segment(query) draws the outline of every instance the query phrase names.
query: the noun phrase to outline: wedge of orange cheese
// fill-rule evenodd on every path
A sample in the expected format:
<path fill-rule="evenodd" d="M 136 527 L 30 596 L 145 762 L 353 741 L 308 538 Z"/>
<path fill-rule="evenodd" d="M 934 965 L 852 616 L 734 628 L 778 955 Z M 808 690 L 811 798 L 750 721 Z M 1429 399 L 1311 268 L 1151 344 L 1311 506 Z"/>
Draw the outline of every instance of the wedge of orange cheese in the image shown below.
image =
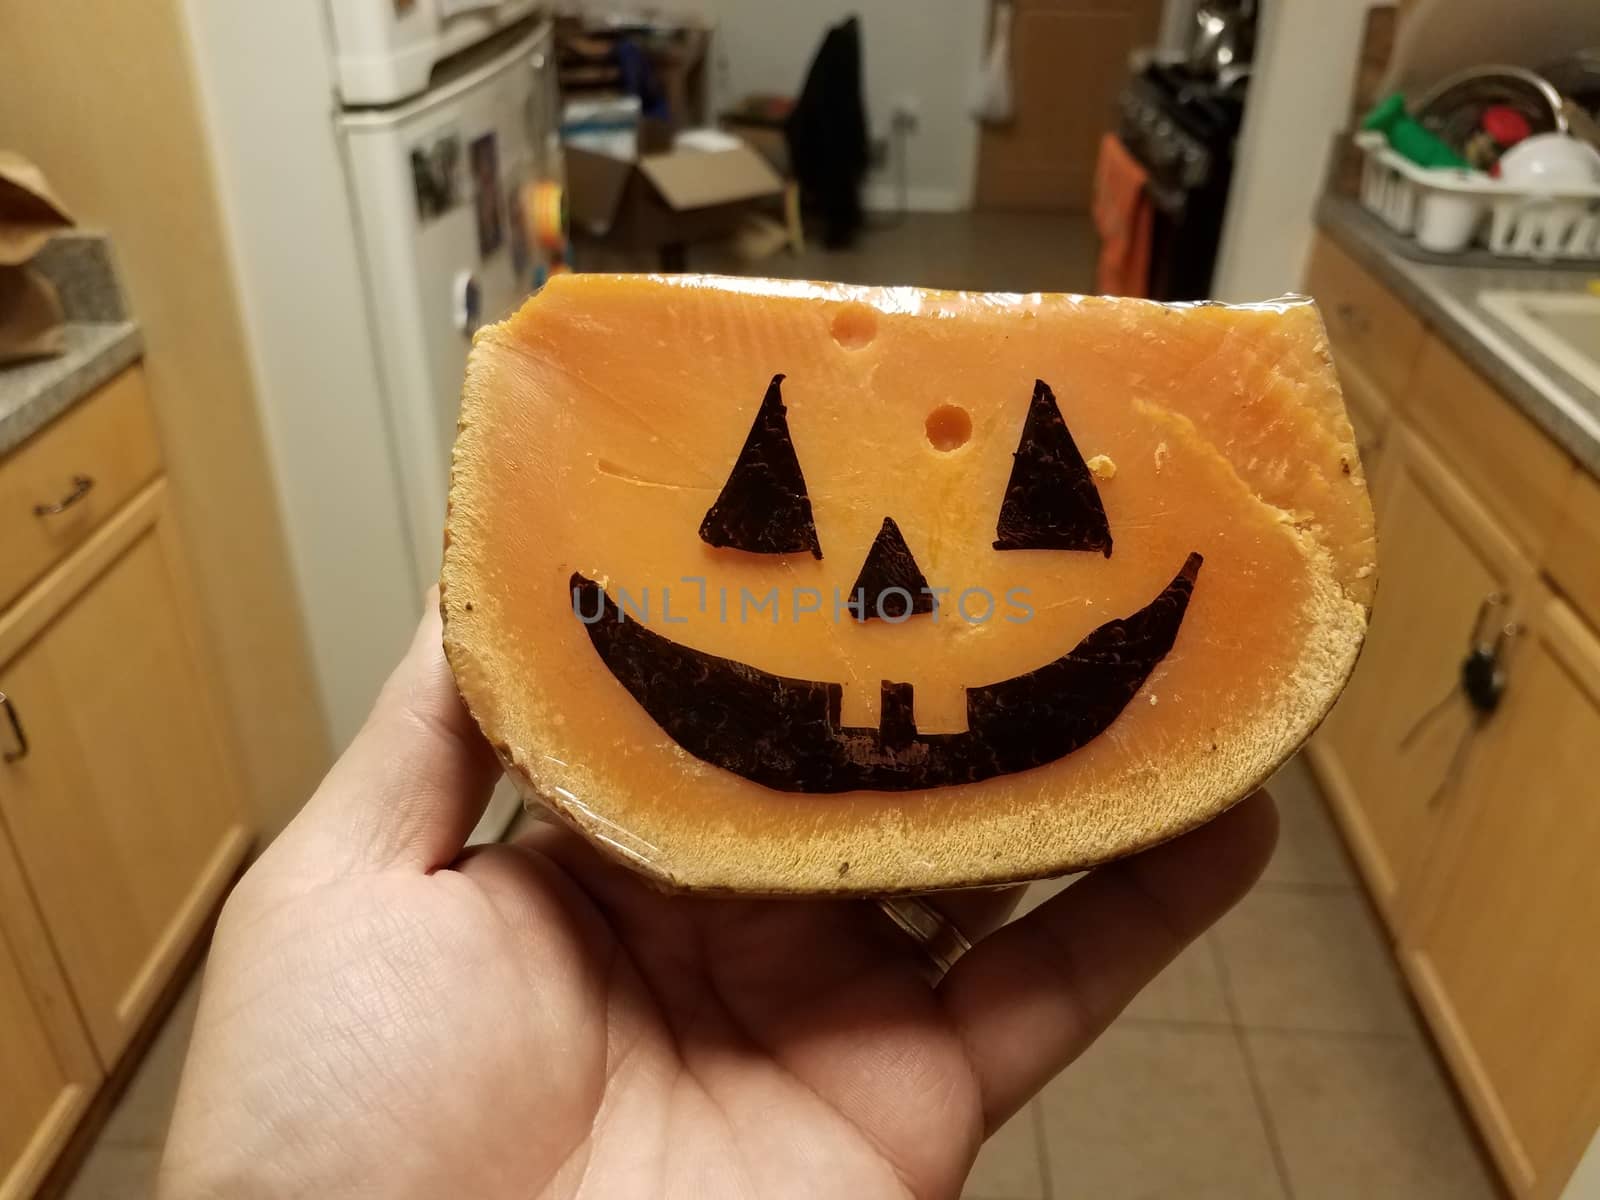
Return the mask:
<path fill-rule="evenodd" d="M 1361 648 L 1375 586 L 1373 521 L 1364 478 L 1315 306 L 1301 299 L 1232 308 L 1048 295 L 985 295 L 729 277 L 558 276 L 507 321 L 479 331 L 470 357 L 454 459 L 442 587 L 446 649 L 464 700 L 518 784 L 609 853 L 671 887 L 762 893 L 888 893 L 1014 881 L 1075 870 L 1150 846 L 1212 818 L 1257 786 L 1309 737 L 1340 692 Z"/>

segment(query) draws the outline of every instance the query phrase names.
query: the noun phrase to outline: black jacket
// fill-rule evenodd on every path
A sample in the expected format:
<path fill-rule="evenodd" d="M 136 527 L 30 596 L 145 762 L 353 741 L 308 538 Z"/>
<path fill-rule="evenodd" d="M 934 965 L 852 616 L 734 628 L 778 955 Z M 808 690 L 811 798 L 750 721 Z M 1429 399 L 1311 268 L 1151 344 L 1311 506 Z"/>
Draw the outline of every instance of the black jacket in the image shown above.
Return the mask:
<path fill-rule="evenodd" d="M 858 18 L 851 17 L 828 31 L 812 63 L 786 129 L 793 170 L 808 203 L 820 211 L 824 222 L 823 243 L 832 248 L 851 243 L 862 223 L 860 188 L 869 163 L 868 133 L 862 85 L 860 28 Z"/>

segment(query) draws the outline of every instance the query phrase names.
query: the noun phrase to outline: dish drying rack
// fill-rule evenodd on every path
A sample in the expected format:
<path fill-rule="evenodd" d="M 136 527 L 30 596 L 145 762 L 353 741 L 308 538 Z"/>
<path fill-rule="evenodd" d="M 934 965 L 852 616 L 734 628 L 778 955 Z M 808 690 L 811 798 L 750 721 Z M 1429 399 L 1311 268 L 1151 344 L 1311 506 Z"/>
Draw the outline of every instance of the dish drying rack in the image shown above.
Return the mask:
<path fill-rule="evenodd" d="M 1480 243 L 1496 256 L 1529 261 L 1600 260 L 1600 184 L 1537 190 L 1514 187 L 1479 173 L 1421 168 L 1393 151 L 1380 131 L 1360 131 L 1353 138 L 1363 153 L 1360 192 L 1361 204 L 1402 236 L 1415 238 L 1429 197 L 1447 194 L 1482 206 L 1476 227 L 1467 244 Z"/>

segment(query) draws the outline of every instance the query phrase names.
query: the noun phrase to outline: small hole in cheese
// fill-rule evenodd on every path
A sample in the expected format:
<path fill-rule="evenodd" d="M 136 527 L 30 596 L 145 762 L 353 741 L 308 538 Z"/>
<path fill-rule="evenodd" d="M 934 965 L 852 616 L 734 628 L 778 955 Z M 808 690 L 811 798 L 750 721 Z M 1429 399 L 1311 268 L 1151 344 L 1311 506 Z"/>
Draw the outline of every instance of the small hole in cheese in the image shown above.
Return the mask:
<path fill-rule="evenodd" d="M 831 325 L 832 336 L 838 345 L 847 350 L 856 350 L 864 348 L 874 340 L 877 330 L 877 312 L 867 305 L 855 302 L 849 302 L 840 306 L 833 318 Z"/>
<path fill-rule="evenodd" d="M 969 415 L 962 407 L 951 405 L 941 405 L 933 410 L 926 419 L 925 428 L 927 439 L 936 450 L 947 453 L 955 450 L 966 444 L 972 434 L 972 423 Z"/>

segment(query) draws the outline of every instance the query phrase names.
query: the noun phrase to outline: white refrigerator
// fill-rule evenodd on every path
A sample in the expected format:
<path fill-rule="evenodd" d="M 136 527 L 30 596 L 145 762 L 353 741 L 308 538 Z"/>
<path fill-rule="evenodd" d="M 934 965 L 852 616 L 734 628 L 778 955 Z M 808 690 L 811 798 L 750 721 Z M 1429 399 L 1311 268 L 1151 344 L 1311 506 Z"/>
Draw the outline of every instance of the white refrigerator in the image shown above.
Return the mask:
<path fill-rule="evenodd" d="M 423 92 L 392 105 L 343 108 L 336 118 L 364 267 L 365 285 L 397 469 L 405 483 L 409 525 L 419 569 L 418 587 L 438 576 L 450 453 L 467 350 L 477 325 L 504 317 L 544 278 L 548 252 L 526 234 L 520 197 L 528 183 L 559 178 L 558 116 L 549 22 L 512 26 L 454 59 Z"/>

